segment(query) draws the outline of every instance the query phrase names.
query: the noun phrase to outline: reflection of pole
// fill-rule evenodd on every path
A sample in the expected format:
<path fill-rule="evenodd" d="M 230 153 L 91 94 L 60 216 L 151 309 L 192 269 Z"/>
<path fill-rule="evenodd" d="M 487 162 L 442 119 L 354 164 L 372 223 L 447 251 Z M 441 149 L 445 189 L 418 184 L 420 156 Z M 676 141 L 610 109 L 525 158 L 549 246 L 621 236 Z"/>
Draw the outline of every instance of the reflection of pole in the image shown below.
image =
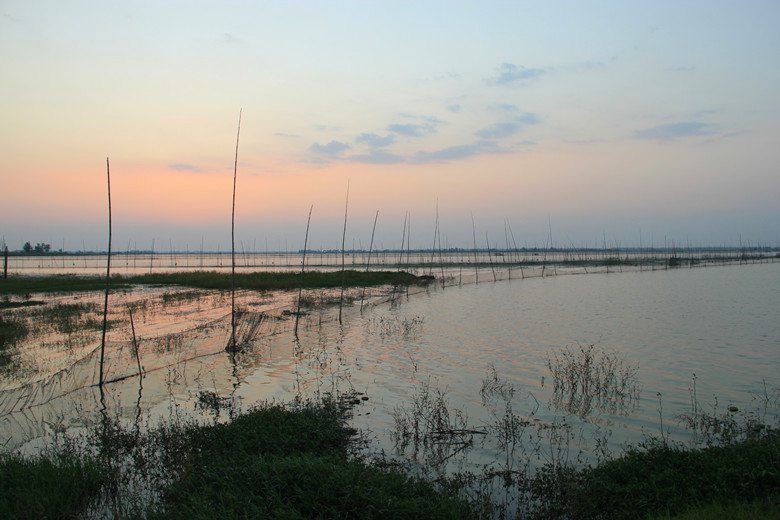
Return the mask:
<path fill-rule="evenodd" d="M 140 355 L 135 332 L 134 328 L 134 324 L 132 312 L 132 307 L 128 306 L 129 317 L 130 321 L 133 338 L 133 343 L 136 356 L 138 369 L 139 377 L 143 377 L 143 374 L 140 362 Z"/>
<path fill-rule="evenodd" d="M 110 270 L 111 248 L 112 229 L 111 220 L 111 207 L 110 184 L 110 178 L 109 159 L 107 156 L 107 174 L 108 196 L 109 234 L 107 259 L 106 280 L 104 307 L 104 315 L 102 332 L 101 351 L 99 378 L 99 385 L 102 393 L 104 363 L 105 341 L 107 326 L 107 310 L 109 294 Z"/>

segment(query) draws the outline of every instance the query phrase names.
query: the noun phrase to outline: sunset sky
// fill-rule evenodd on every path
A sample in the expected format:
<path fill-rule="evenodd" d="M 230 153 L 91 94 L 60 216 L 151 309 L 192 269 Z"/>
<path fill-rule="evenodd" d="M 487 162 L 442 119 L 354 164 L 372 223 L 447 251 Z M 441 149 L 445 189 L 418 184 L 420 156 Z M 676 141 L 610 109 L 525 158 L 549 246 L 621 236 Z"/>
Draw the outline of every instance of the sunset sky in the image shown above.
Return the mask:
<path fill-rule="evenodd" d="M 233 171 L 239 110 L 241 115 L 236 204 L 236 240 L 247 250 L 302 248 L 309 208 L 313 205 L 310 247 L 340 248 L 346 191 L 349 182 L 348 246 L 368 248 L 375 212 L 379 212 L 375 248 L 400 247 L 406 211 L 411 217 L 412 248 L 432 246 L 437 205 L 443 246 L 472 247 L 472 214 L 479 243 L 503 246 L 508 222 L 519 245 L 543 245 L 551 231 L 556 246 L 613 245 L 664 244 L 664 239 L 701 245 L 737 245 L 740 240 L 777 246 L 780 218 L 780 11 L 779 1 L 538 1 L 124 1 L 0 0 L 0 236 L 13 251 L 26 241 L 51 243 L 52 248 L 105 250 L 108 240 L 106 158 L 110 158 L 114 249 L 148 249 L 154 239 L 161 250 L 229 249 Z"/>

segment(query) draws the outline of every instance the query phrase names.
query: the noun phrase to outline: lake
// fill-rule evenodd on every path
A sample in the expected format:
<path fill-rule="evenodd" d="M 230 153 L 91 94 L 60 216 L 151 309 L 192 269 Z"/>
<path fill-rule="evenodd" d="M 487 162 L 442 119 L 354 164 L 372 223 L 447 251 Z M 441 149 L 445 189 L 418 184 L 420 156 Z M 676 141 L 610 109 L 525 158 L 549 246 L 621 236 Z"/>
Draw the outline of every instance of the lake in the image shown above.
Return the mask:
<path fill-rule="evenodd" d="M 689 443 L 693 434 L 680 417 L 708 413 L 777 424 L 780 409 L 780 270 L 776 263 L 527 277 L 494 281 L 488 268 L 465 284 L 456 270 L 448 271 L 451 285 L 392 292 L 370 291 L 361 311 L 361 293 L 354 289 L 340 324 L 333 304 L 312 308 L 300 321 L 296 340 L 289 310 L 298 295 L 239 293 L 239 304 L 247 316 L 263 316 L 251 339 L 251 348 L 235 356 L 223 352 L 229 335 L 230 295 L 199 291 L 140 289 L 113 294 L 107 372 L 110 383 L 102 396 L 95 387 L 98 359 L 94 333 L 79 341 L 44 335 L 26 348 L 20 374 L 0 381 L 0 445 L 33 452 L 64 431 L 81 432 L 107 412 L 127 423 L 153 424 L 160 420 L 192 416 L 208 422 L 216 411 L 197 406 L 205 394 L 223 397 L 219 420 L 224 420 L 231 407 L 249 408 L 254 402 L 350 394 L 356 402 L 351 423 L 364 432 L 368 450 L 444 473 L 499 467 L 508 470 L 567 459 L 588 462 L 654 435 Z M 625 376 L 621 391 L 607 389 L 585 396 L 556 388 L 551 366 L 562 369 L 567 359 L 581 363 L 585 352 L 595 368 Z M 96 302 L 100 295 L 83 294 L 56 298 L 60 301 Z M 139 358 L 131 348 L 133 329 L 139 343 Z M 136 377 L 138 363 L 144 368 L 145 378 Z M 132 309 L 135 323 L 129 324 L 128 309 Z"/>

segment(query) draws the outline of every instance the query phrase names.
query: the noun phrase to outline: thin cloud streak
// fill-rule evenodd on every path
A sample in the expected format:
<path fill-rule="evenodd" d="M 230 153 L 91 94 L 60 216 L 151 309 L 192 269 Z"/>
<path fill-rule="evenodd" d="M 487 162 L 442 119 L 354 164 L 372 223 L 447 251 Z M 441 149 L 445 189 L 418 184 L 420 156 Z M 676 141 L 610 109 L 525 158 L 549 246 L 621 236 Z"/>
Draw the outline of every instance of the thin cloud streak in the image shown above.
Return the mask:
<path fill-rule="evenodd" d="M 636 131 L 634 136 L 639 139 L 662 140 L 670 140 L 681 137 L 700 136 L 712 135 L 716 133 L 716 125 L 694 121 L 690 122 L 684 122 L 661 125 L 641 130 Z"/>
<path fill-rule="evenodd" d="M 521 65 L 516 65 L 512 63 L 503 63 L 498 68 L 497 75 L 486 79 L 485 82 L 490 85 L 499 85 L 522 84 L 529 80 L 535 79 L 547 73 L 547 69 L 537 68 L 527 68 Z"/>
<path fill-rule="evenodd" d="M 525 128 L 526 126 L 538 124 L 541 120 L 534 114 L 529 112 L 515 118 L 511 121 L 496 123 L 476 132 L 475 135 L 484 139 L 499 139 L 513 136 Z"/>

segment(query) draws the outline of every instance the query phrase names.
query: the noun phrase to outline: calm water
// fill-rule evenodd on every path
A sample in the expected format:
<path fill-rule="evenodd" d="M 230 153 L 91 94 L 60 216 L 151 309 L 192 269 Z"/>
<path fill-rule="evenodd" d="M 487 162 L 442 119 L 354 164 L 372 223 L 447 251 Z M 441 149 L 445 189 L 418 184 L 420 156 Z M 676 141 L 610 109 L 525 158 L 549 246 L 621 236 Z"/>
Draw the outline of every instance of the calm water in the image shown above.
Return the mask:
<path fill-rule="evenodd" d="M 172 347 L 151 346 L 141 353 L 148 371 L 142 382 L 135 376 L 107 386 L 105 408 L 129 421 L 151 421 L 177 413 L 194 414 L 197 394 L 206 390 L 237 399 L 243 407 L 268 399 L 288 401 L 297 395 L 305 397 L 352 390 L 364 393 L 369 399 L 354 409 L 353 425 L 370 432 L 371 448 L 393 456 L 412 456 L 394 443 L 395 419 L 425 388 L 442 391 L 450 413 L 461 412 L 470 428 L 489 430 L 511 405 L 513 415 L 533 422 L 536 437 L 549 435 L 542 425 L 565 423 L 570 434 L 566 449 L 590 451 L 604 438 L 610 451 L 618 452 L 625 442 L 639 442 L 647 435 L 659 435 L 662 429 L 677 440 L 688 439 L 678 415 L 690 411 L 694 377 L 699 407 L 721 414 L 732 404 L 742 413 L 755 412 L 772 425 L 778 422 L 778 393 L 780 389 L 780 269 L 776 263 L 702 268 L 543 277 L 487 282 L 489 269 L 479 276 L 479 284 L 435 288 L 373 304 L 360 312 L 358 299 L 346 312 L 340 325 L 333 310 L 311 312 L 300 324 L 298 341 L 292 337 L 292 319 L 280 319 L 266 325 L 248 353 L 232 358 L 222 351 L 228 333 L 219 325 L 200 330 Z M 95 388 L 64 389 L 69 381 L 94 382 L 95 356 L 73 365 L 43 392 L 32 383 L 5 381 L 0 397 L 0 444 L 34 449 L 56 430 L 75 429 L 95 421 L 101 404 Z M 636 366 L 637 397 L 612 410 L 596 409 L 581 418 L 556 405 L 547 360 L 563 349 L 592 344 L 597 351 L 611 352 L 626 365 Z M 506 463 L 506 448 L 487 436 L 477 436 L 473 445 L 447 460 L 446 468 L 477 470 L 487 464 Z M 194 310 L 183 307 L 156 319 L 154 312 L 136 316 L 136 333 L 147 338 L 157 335 L 161 321 L 184 323 L 195 318 Z M 484 399 L 481 393 L 485 379 L 494 375 L 511 391 Z M 198 311 L 224 318 L 226 300 L 198 302 Z M 123 364 L 134 366 L 135 360 L 124 350 L 116 356 L 112 370 Z M 111 331 L 118 346 L 130 336 L 128 327 Z M 256 295 L 242 295 L 244 305 L 263 309 Z M 113 295 L 116 306 L 140 295 Z M 766 392 L 774 397 L 766 408 L 756 396 Z M 32 406 L 13 409 L 22 394 Z M 183 360 L 175 365 L 163 361 L 168 357 Z M 29 399 L 37 392 L 47 397 Z"/>

